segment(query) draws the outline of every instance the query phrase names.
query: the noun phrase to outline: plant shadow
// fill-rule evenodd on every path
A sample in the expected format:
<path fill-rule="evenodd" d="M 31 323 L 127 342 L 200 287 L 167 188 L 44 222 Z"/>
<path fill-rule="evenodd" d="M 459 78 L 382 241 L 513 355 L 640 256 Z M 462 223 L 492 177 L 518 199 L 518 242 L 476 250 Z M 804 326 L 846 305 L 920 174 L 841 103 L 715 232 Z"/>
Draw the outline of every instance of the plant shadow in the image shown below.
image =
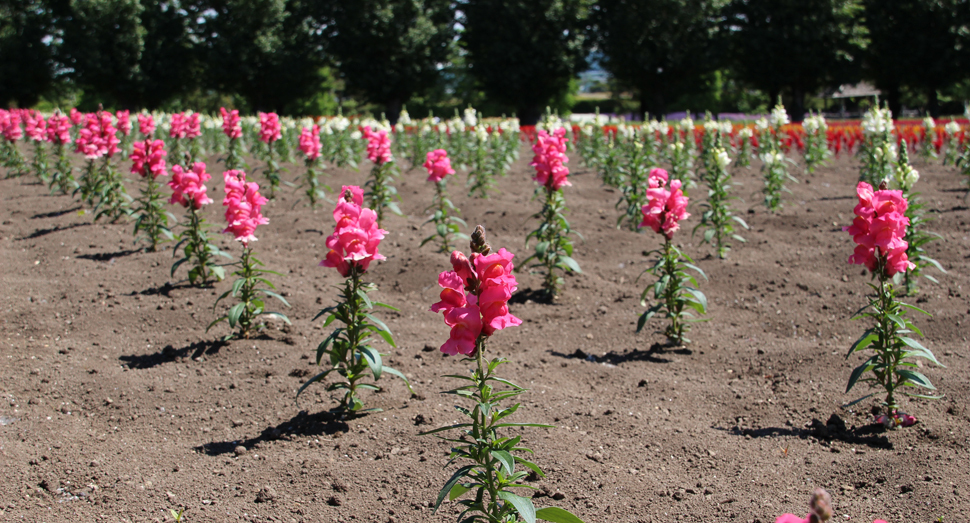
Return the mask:
<path fill-rule="evenodd" d="M 160 286 L 151 287 L 141 291 L 132 291 L 130 295 L 132 296 L 137 295 L 162 295 L 170 299 L 172 290 L 191 288 L 194 286 L 189 283 L 180 283 L 173 285 L 169 281 Z"/>
<path fill-rule="evenodd" d="M 51 218 L 63 216 L 63 215 L 81 210 L 83 208 L 79 206 L 68 209 L 62 210 L 36 214 L 31 217 L 31 219 Z"/>
<path fill-rule="evenodd" d="M 211 442 L 199 446 L 194 449 L 210 456 L 215 456 L 233 453 L 237 447 L 241 446 L 249 450 L 265 442 L 296 437 L 308 437 L 326 435 L 333 435 L 339 432 L 344 433 L 349 432 L 349 425 L 341 417 L 341 413 L 334 411 L 326 411 L 313 414 L 309 414 L 305 411 L 300 411 L 296 416 L 275 426 L 267 427 L 257 436 L 243 440 L 231 441 Z"/>
<path fill-rule="evenodd" d="M 182 358 L 187 357 L 196 358 L 203 355 L 207 355 L 216 354 L 224 346 L 229 343 L 221 340 L 206 340 L 199 341 L 178 349 L 171 345 L 167 345 L 159 351 L 153 354 L 141 355 L 126 355 L 119 358 L 130 369 L 147 369 Z"/>
<path fill-rule="evenodd" d="M 530 288 L 525 289 L 517 292 L 509 299 L 509 303 L 518 304 L 524 304 L 529 301 L 541 304 L 554 305 L 556 302 L 549 293 L 542 289 L 534 290 Z"/>
<path fill-rule="evenodd" d="M 599 356 L 585 352 L 581 349 L 576 349 L 571 355 L 555 351 L 549 351 L 552 355 L 564 358 L 617 365 L 634 361 L 644 361 L 652 363 L 669 363 L 674 361 L 660 356 L 664 354 L 690 355 L 694 353 L 685 347 L 673 345 L 668 343 L 655 343 L 645 352 L 636 347 L 632 352 L 619 353 L 614 350 Z M 666 350 L 673 347 L 677 347 L 673 350 Z"/>
<path fill-rule="evenodd" d="M 888 449 L 893 449 L 893 444 L 885 434 L 887 429 L 879 424 L 870 424 L 859 427 L 847 427 L 844 421 L 836 414 L 832 414 L 826 423 L 814 418 L 805 428 L 789 427 L 742 428 L 737 426 L 730 428 L 714 427 L 715 429 L 724 431 L 736 436 L 741 436 L 753 438 L 771 438 L 785 436 L 794 436 L 804 439 L 811 437 L 823 442 L 837 441 L 853 445 L 864 445 L 871 448 Z"/>
<path fill-rule="evenodd" d="M 137 249 L 133 250 L 125 250 L 109 253 L 101 253 L 78 255 L 77 258 L 100 262 L 108 262 L 114 259 L 131 255 L 142 251 L 142 249 Z"/>
<path fill-rule="evenodd" d="M 40 229 L 36 230 L 29 235 L 18 239 L 22 241 L 25 240 L 33 239 L 53 233 L 91 225 L 91 223 L 74 223 L 64 227 L 58 226 L 50 228 Z"/>

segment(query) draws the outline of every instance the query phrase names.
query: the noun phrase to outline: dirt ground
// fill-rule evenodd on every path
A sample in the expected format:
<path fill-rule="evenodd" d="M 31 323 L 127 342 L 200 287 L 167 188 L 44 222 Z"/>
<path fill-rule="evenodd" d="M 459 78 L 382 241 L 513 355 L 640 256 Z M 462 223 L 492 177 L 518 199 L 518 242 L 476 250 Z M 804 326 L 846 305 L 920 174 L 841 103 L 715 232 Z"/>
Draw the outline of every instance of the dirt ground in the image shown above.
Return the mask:
<path fill-rule="evenodd" d="M 379 297 L 402 312 L 382 312 L 400 347 L 383 347 L 387 361 L 412 379 L 416 395 L 388 376 L 365 402 L 384 411 L 346 422 L 327 413 L 337 403 L 319 385 L 294 402 L 298 386 L 316 371 L 312 355 L 329 330 L 311 318 L 336 298 L 337 271 L 317 266 L 332 228 L 331 204 L 313 213 L 291 188 L 263 209 L 271 224 L 258 229 L 257 256 L 286 276 L 275 280 L 293 307 L 285 310 L 294 325 L 273 324 L 257 339 L 219 344 L 225 324 L 206 334 L 214 300 L 230 283 L 201 290 L 170 274 L 172 248 L 149 254 L 132 243 L 131 224 L 95 223 L 70 196 L 52 196 L 30 177 L 0 180 L 2 314 L 0 318 L 0 475 L 0 521 L 170 521 L 169 509 L 184 508 L 186 522 L 453 522 L 457 506 L 446 502 L 435 516 L 429 507 L 456 465 L 446 466 L 449 444 L 417 433 L 459 419 L 447 390 L 456 384 L 440 375 L 465 372 L 471 365 L 437 351 L 449 332 L 440 317 L 427 309 L 438 297 L 437 274 L 448 267 L 448 257 L 418 244 L 431 228 L 418 229 L 434 191 L 418 168 L 397 180 L 407 218 L 391 216 L 381 249 L 388 261 L 372 265 L 368 278 L 380 285 Z M 572 224 L 585 238 L 575 249 L 584 273 L 566 278 L 566 290 L 555 305 L 529 300 L 541 277 L 523 272 L 511 311 L 525 322 L 493 336 L 490 351 L 510 358 L 501 375 L 530 388 L 514 421 L 548 423 L 557 428 L 523 430 L 524 440 L 549 476 L 537 482 L 536 506 L 561 505 L 589 522 L 733 521 L 770 523 L 783 512 L 806 513 L 809 494 L 818 485 L 831 491 L 839 521 L 970 522 L 970 433 L 968 336 L 970 307 L 970 211 L 954 168 L 920 164 L 920 189 L 934 220 L 928 227 L 944 236 L 927 249 L 949 271 L 912 299 L 934 316 L 916 318 L 928 346 L 948 368 L 922 368 L 946 397 L 940 401 L 904 400 L 904 410 L 920 418 L 917 426 L 888 432 L 871 424 L 869 412 L 877 400 L 840 408 L 863 393 L 844 394 L 845 382 L 860 358 L 843 356 L 866 326 L 848 317 L 865 303 L 868 279 L 861 266 L 846 265 L 853 246 L 841 227 L 851 221 L 858 161 L 845 157 L 811 175 L 802 173 L 778 215 L 763 212 L 758 169 L 734 169 L 736 207 L 752 227 L 725 262 L 709 256 L 711 249 L 682 232 L 677 240 L 711 278 L 700 287 L 710 300 L 709 322 L 696 326 L 689 348 L 662 348 L 659 321 L 634 334 L 646 252 L 659 246 L 659 235 L 614 229 L 617 195 L 573 158 L 572 186 L 566 190 Z M 450 184 L 450 193 L 469 223 L 486 225 L 491 243 L 525 257 L 524 239 L 537 208 L 525 148 L 521 159 L 489 200 L 468 199 L 463 192 L 464 174 Z M 362 184 L 367 173 L 337 169 L 325 175 L 328 185 Z M 222 226 L 221 188 L 209 183 L 216 202 L 204 212 L 212 227 Z M 222 247 L 238 257 L 241 248 L 227 237 L 219 237 Z M 687 231 L 697 223 L 701 208 L 693 201 Z M 303 173 L 301 166 L 288 165 L 290 180 Z"/>

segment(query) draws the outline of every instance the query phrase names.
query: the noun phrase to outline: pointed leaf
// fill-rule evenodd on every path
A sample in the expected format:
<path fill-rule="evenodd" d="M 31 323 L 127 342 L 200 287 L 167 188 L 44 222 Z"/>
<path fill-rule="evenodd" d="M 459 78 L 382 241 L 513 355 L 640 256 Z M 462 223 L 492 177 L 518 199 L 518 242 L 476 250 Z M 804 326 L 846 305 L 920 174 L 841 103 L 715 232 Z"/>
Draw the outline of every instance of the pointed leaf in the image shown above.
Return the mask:
<path fill-rule="evenodd" d="M 536 518 L 553 523 L 585 523 L 581 519 L 564 509 L 556 507 L 546 507 L 536 511 Z"/>
<path fill-rule="evenodd" d="M 536 510 L 531 500 L 531 499 L 523 497 L 507 491 L 498 491 L 498 497 L 511 504 L 516 510 L 525 523 L 535 523 L 536 519 Z"/>

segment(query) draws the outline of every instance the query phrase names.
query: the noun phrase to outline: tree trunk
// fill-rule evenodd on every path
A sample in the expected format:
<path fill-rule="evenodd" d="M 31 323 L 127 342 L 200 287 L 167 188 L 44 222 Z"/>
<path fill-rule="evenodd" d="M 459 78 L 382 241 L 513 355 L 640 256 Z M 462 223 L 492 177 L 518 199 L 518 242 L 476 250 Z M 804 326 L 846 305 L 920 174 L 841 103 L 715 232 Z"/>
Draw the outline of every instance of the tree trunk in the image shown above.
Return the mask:
<path fill-rule="evenodd" d="M 792 93 L 793 101 L 790 113 L 792 122 L 802 122 L 805 114 L 805 91 L 801 87 L 793 86 L 792 89 Z"/>
<path fill-rule="evenodd" d="M 397 99 L 388 100 L 385 106 L 385 116 L 392 126 L 396 124 L 399 118 L 403 103 Z"/>
<path fill-rule="evenodd" d="M 902 109 L 901 102 L 900 89 L 898 85 L 891 85 L 886 91 L 886 98 L 890 110 L 895 118 L 900 118 Z"/>
<path fill-rule="evenodd" d="M 538 106 L 527 106 L 525 107 L 520 107 L 518 117 L 522 126 L 533 126 L 537 124 L 543 113 L 542 108 Z"/>
<path fill-rule="evenodd" d="M 940 115 L 940 107 L 937 90 L 935 87 L 931 87 L 928 91 L 927 95 L 928 99 L 927 110 L 933 118 L 938 118 Z"/>
<path fill-rule="evenodd" d="M 643 115 L 644 121 L 648 120 L 648 116 L 658 120 L 662 119 L 666 114 L 666 107 L 662 89 L 656 84 L 652 84 L 651 88 L 645 88 L 641 87 L 639 91 L 640 111 Z"/>

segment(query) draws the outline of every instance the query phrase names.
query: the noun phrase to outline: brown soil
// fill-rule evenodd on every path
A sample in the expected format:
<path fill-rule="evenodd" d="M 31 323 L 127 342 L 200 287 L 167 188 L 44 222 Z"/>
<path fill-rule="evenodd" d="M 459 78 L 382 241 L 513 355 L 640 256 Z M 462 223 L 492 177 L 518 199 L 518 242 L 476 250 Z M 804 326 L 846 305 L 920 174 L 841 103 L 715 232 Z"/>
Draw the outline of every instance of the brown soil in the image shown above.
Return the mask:
<path fill-rule="evenodd" d="M 0 521 L 167 521 L 169 509 L 185 507 L 185 521 L 374 522 L 454 521 L 457 506 L 447 503 L 433 517 L 429 505 L 456 466 L 447 466 L 448 443 L 416 433 L 459 419 L 444 391 L 456 382 L 438 376 L 466 371 L 471 366 L 437 351 L 448 329 L 427 307 L 437 299 L 436 275 L 447 267 L 447 256 L 416 246 L 431 229 L 419 229 L 433 190 L 416 169 L 397 181 L 409 218 L 390 217 L 382 250 L 389 260 L 371 267 L 382 300 L 400 308 L 402 313 L 382 313 L 400 345 L 386 359 L 413 379 L 416 397 L 391 378 L 365 401 L 383 412 L 344 422 L 326 413 L 336 402 L 319 385 L 294 402 L 296 389 L 316 370 L 311 355 L 328 332 L 310 318 L 336 298 L 337 272 L 317 266 L 333 224 L 329 209 L 310 211 L 292 188 L 263 210 L 272 222 L 258 231 L 258 257 L 287 276 L 275 279 L 290 303 L 291 328 L 276 324 L 254 340 L 218 343 L 227 326 L 204 332 L 214 315 L 212 302 L 229 284 L 199 290 L 169 276 L 171 249 L 149 254 L 132 244 L 131 224 L 94 224 L 71 197 L 53 196 L 30 178 L 0 180 L 2 272 L 0 450 Z M 844 395 L 845 382 L 860 358 L 843 355 L 866 326 L 848 317 L 865 303 L 868 279 L 860 266 L 847 266 L 852 240 L 839 229 L 852 217 L 858 161 L 843 158 L 793 187 L 780 214 L 762 212 L 758 169 L 735 169 L 737 206 L 752 228 L 726 261 L 714 259 L 685 232 L 678 239 L 711 278 L 701 286 L 711 302 L 709 321 L 694 328 L 690 348 L 665 348 L 660 334 L 634 332 L 643 280 L 635 283 L 659 237 L 614 229 L 616 194 L 574 160 L 573 187 L 567 189 L 571 221 L 586 239 L 575 250 L 584 274 L 565 278 L 568 286 L 557 304 L 530 301 L 541 276 L 523 273 L 512 312 L 525 322 L 494 336 L 491 351 L 512 358 L 501 374 L 529 388 L 515 420 L 554 424 L 556 429 L 527 429 L 523 434 L 549 478 L 535 482 L 538 506 L 561 505 L 589 522 L 737 521 L 770 523 L 783 512 L 805 513 L 813 486 L 831 491 L 839 521 L 970 521 L 970 409 L 970 362 L 967 347 L 970 270 L 967 203 L 954 169 L 922 164 L 920 187 L 943 240 L 927 247 L 948 271 L 937 284 L 926 281 L 916 302 L 934 316 L 916 318 L 928 346 L 948 368 L 923 367 L 946 399 L 904 401 L 906 411 L 919 417 L 917 426 L 888 432 L 870 423 L 874 399 L 844 410 L 841 406 L 866 391 Z M 468 222 L 485 224 L 492 244 L 526 257 L 523 241 L 538 205 L 524 158 L 489 200 L 469 200 L 454 181 L 450 191 Z M 326 181 L 333 187 L 365 181 L 365 173 L 336 169 Z M 218 202 L 205 211 L 211 224 L 222 224 Z M 223 247 L 238 256 L 239 245 L 220 237 Z M 701 210 L 692 203 L 689 231 Z M 303 170 L 290 164 L 291 179 Z"/>

